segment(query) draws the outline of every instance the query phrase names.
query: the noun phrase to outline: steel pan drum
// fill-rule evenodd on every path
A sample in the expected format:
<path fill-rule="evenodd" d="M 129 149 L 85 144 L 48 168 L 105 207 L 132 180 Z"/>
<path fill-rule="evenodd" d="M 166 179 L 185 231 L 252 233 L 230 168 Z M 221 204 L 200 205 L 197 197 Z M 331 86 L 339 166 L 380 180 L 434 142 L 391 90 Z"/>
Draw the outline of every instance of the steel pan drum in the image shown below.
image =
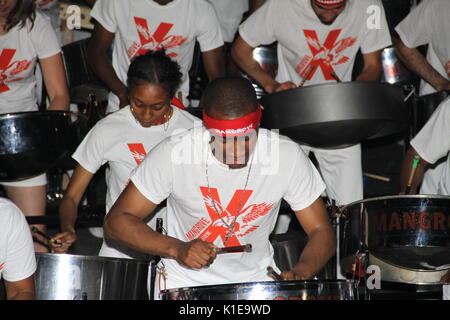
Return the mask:
<path fill-rule="evenodd" d="M 36 253 L 37 263 L 37 270 L 35 274 L 36 295 L 36 299 L 43 300 L 111 300 L 148 299 L 146 284 L 147 280 L 149 262 L 136 260 L 115 258 L 109 258 L 94 256 L 88 256 L 61 254 Z"/>
<path fill-rule="evenodd" d="M 359 143 L 366 139 L 401 132 L 407 127 L 408 115 L 403 100 L 404 93 L 400 86 L 384 83 L 349 82 L 345 83 L 321 84 L 287 90 L 264 96 L 261 100 L 264 109 L 262 121 L 262 126 L 269 129 L 279 129 L 281 133 L 293 139 L 314 147 L 331 148 L 347 146 Z"/>
<path fill-rule="evenodd" d="M 396 50 L 392 47 L 388 47 L 383 50 L 381 54 L 383 70 L 383 75 L 382 82 L 392 83 L 390 84 L 398 83 L 398 84 L 410 82 L 414 79 L 412 75 L 400 60 L 396 54 Z"/>
<path fill-rule="evenodd" d="M 86 132 L 87 128 L 85 119 L 71 112 L 55 111 L 47 111 L 43 112 L 27 112 L 4 114 L 0 115 L 0 181 L 6 181 L 19 180 L 23 178 L 39 174 L 58 164 L 58 162 L 62 160 L 72 153 Z"/>
<path fill-rule="evenodd" d="M 409 196 L 393 196 L 374 198 L 355 202 L 344 207 L 343 212 L 345 217 L 340 219 L 340 248 L 341 266 L 344 271 L 351 274 L 351 265 L 354 260 L 354 256 L 357 251 L 367 248 L 370 256 L 386 264 L 416 272 L 420 271 L 431 272 L 440 271 L 450 268 L 450 197 L 426 195 L 413 195 Z"/>
<path fill-rule="evenodd" d="M 333 281 L 284 281 L 262 282 L 238 283 L 234 284 L 180 288 L 166 290 L 161 293 L 161 300 L 358 300 L 358 289 L 355 282 L 347 280 L 335 280 Z"/>

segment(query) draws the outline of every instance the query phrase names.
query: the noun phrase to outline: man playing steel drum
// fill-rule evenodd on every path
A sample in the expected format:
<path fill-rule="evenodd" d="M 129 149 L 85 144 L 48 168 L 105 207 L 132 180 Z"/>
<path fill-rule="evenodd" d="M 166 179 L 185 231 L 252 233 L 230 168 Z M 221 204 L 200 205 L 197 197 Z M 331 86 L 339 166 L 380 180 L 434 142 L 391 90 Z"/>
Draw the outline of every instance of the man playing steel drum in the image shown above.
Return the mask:
<path fill-rule="evenodd" d="M 268 0 L 239 27 L 239 35 L 233 46 L 232 53 L 234 59 L 243 70 L 260 84 L 268 94 L 292 88 L 298 88 L 299 84 L 308 85 L 331 83 L 338 81 L 351 81 L 354 62 L 359 48 L 363 54 L 364 67 L 361 73 L 357 76 L 356 81 L 379 81 L 382 70 L 380 50 L 392 44 L 381 0 L 292 0 L 284 1 Z M 302 146 L 307 153 L 313 152 L 317 158 L 322 176 L 326 184 L 328 197 L 335 200 L 338 205 L 344 205 L 363 198 L 363 178 L 361 162 L 361 146 L 357 144 L 346 148 L 324 149 Z M 275 79 L 266 74 L 252 56 L 253 47 L 270 44 L 278 40 L 278 73 Z"/>
<path fill-rule="evenodd" d="M 437 194 L 450 196 L 450 158 L 449 154 L 450 150 L 450 96 L 440 104 L 431 117 L 415 137 L 411 140 L 409 148 L 402 164 L 400 178 L 400 194 L 416 194 L 419 186 L 423 180 L 425 168 L 436 163 L 443 161 L 442 169 L 442 173 L 439 180 L 436 184 L 437 188 L 432 194 Z M 442 279 L 445 283 L 450 283 L 450 271 Z"/>
<path fill-rule="evenodd" d="M 155 290 L 204 285 L 262 281 L 272 280 L 266 269 L 271 266 L 278 273 L 269 237 L 275 225 L 282 198 L 288 202 L 309 237 L 308 243 L 294 268 L 280 273 L 284 280 L 311 279 L 325 264 L 335 251 L 335 240 L 332 228 L 320 196 L 325 187 L 318 173 L 298 144 L 288 138 L 258 127 L 261 119 L 261 110 L 251 83 L 243 77 L 219 78 L 208 85 L 199 105 L 203 108 L 203 127 L 194 128 L 181 135 L 176 135 L 161 142 L 132 174 L 131 181 L 106 216 L 104 227 L 105 235 L 136 250 L 161 256 Z M 166 234 L 160 234 L 148 227 L 143 220 L 165 199 L 167 199 Z M 239 252 L 219 254 L 229 248 L 252 244 L 252 252 Z"/>
<path fill-rule="evenodd" d="M 450 1 L 446 0 L 430 0 L 423 1 L 400 23 L 395 28 L 399 36 L 394 38 L 394 42 L 399 56 L 409 68 L 419 75 L 422 79 L 420 90 L 420 96 L 431 94 L 437 91 L 450 90 L 450 38 L 447 33 L 450 28 L 450 21 L 449 17 L 450 7 Z M 445 169 L 443 164 L 439 164 L 426 170 L 421 186 L 420 193 L 427 194 L 436 194 L 439 187 L 438 184 Z M 427 58 L 424 57 L 417 48 L 422 45 L 428 45 Z"/>

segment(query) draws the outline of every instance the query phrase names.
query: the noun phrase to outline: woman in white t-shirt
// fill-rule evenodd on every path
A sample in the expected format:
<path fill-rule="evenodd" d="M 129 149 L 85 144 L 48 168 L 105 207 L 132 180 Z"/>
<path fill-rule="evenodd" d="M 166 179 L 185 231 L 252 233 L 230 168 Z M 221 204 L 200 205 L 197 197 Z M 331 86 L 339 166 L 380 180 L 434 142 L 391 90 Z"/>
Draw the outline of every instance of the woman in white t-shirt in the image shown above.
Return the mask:
<path fill-rule="evenodd" d="M 0 9 L 0 113 L 38 111 L 36 89 L 36 77 L 34 72 L 38 62 L 40 64 L 50 103 L 48 110 L 68 110 L 69 102 L 69 96 L 62 59 L 60 54 L 61 50 L 53 28 L 48 18 L 35 9 L 35 4 L 33 0 L 6 0 L 1 2 Z M 18 182 L 8 182 L 2 183 L 6 190 L 7 196 L 28 216 L 44 215 L 46 204 L 46 177 L 44 173 L 35 177 Z M 39 251 L 48 251 L 44 246 L 36 244 L 35 248 Z M 38 226 L 43 232 L 44 226 Z"/>
<path fill-rule="evenodd" d="M 106 213 L 110 208 L 128 183 L 131 172 L 158 143 L 175 133 L 192 128 L 195 122 L 195 118 L 189 114 L 174 96 L 181 83 L 182 76 L 179 65 L 162 51 L 148 53 L 135 59 L 131 64 L 127 74 L 128 80 L 128 93 L 130 105 L 109 115 L 97 123 L 84 139 L 72 157 L 78 162 L 60 206 L 61 227 L 62 233 L 56 235 L 54 239 L 62 241 L 62 247 L 55 245 L 55 252 L 67 252 L 68 248 L 76 241 L 75 225 L 78 206 L 85 191 L 94 174 L 103 164 L 108 163 L 107 178 Z M 131 251 L 122 248 L 105 240 L 99 255 L 106 256 L 128 258 L 143 258 Z"/>
<path fill-rule="evenodd" d="M 30 300 L 35 298 L 34 274 L 36 270 L 36 262 L 31 235 L 26 221 L 22 213 L 19 208 L 7 199 L 0 198 L 0 278 L 5 280 L 6 293 L 8 300 Z"/>

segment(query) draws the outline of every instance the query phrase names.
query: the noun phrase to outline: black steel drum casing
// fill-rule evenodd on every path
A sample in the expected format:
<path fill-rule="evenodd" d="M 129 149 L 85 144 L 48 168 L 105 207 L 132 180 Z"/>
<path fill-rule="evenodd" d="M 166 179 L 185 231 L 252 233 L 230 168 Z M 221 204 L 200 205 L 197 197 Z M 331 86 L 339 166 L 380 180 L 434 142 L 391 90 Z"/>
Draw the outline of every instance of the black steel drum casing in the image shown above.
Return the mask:
<path fill-rule="evenodd" d="M 293 139 L 314 147 L 329 148 L 342 147 L 357 144 L 366 139 L 379 137 L 404 131 L 408 122 L 408 115 L 404 101 L 404 92 L 400 86 L 384 83 L 354 82 L 313 85 L 300 88 L 291 89 L 264 96 L 261 100 L 264 109 L 262 121 L 262 127 L 269 129 L 279 129 L 281 133 Z"/>
<path fill-rule="evenodd" d="M 47 111 L 43 112 L 29 112 L 13 113 L 0 115 L 0 181 L 9 181 L 18 180 L 45 172 L 73 152 L 80 140 L 80 136 L 84 135 L 83 122 L 82 118 L 78 118 L 74 121 L 72 113 L 61 111 Z"/>
<path fill-rule="evenodd" d="M 343 207 L 344 218 L 340 219 L 340 252 L 341 266 L 344 271 L 351 274 L 351 264 L 357 251 L 367 247 L 369 254 L 400 268 L 421 271 L 435 271 L 450 264 L 450 197 L 425 195 L 391 196 L 362 200 Z"/>
<path fill-rule="evenodd" d="M 240 283 L 221 285 L 179 288 L 166 290 L 161 293 L 160 298 L 163 300 L 358 300 L 358 288 L 355 282 L 347 280 L 341 280 L 325 281 L 321 281 L 281 281 L 259 282 Z"/>

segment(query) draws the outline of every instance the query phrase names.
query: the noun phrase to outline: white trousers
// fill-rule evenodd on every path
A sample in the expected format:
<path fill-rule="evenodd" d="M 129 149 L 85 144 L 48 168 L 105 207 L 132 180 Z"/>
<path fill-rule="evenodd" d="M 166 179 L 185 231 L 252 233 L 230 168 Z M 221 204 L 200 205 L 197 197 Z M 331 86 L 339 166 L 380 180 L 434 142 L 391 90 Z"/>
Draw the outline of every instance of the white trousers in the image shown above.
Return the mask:
<path fill-rule="evenodd" d="M 345 205 L 363 199 L 363 177 L 361 151 L 361 144 L 339 149 L 324 149 L 301 145 L 302 148 L 307 155 L 311 152 L 313 152 L 317 160 L 320 172 L 326 186 L 326 195 L 331 199 L 336 201 L 336 205 Z M 287 233 L 291 219 L 291 215 L 279 215 L 276 226 L 273 232 L 275 234 Z"/>
<path fill-rule="evenodd" d="M 363 177 L 361 151 L 361 144 L 339 149 L 327 149 L 315 148 L 304 145 L 302 147 L 306 154 L 313 152 L 317 160 L 320 172 L 325 183 L 327 196 L 331 199 L 335 200 L 337 205 L 345 205 L 363 199 Z"/>

